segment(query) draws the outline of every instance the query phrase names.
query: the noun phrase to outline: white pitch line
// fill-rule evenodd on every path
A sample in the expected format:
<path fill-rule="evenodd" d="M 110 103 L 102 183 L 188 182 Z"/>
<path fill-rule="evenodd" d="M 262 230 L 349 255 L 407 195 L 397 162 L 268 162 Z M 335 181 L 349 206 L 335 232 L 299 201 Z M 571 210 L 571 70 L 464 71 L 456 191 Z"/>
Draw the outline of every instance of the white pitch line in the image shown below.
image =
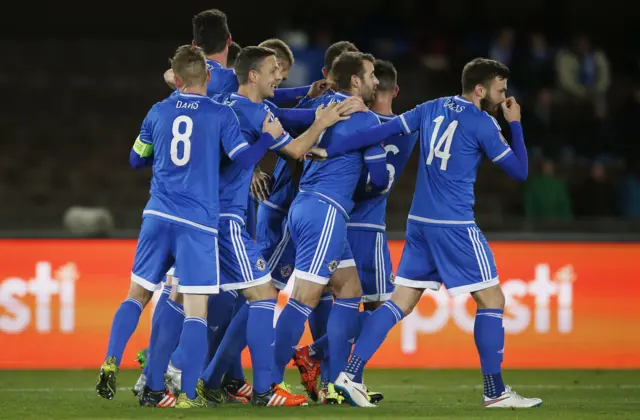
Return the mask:
<path fill-rule="evenodd" d="M 587 384 L 583 385 L 532 384 L 521 384 L 519 385 L 513 385 L 513 388 L 552 390 L 597 390 L 640 389 L 640 384 L 600 385 L 596 384 L 590 385 Z M 481 385 L 461 385 L 444 387 L 418 384 L 407 384 L 405 385 L 391 385 L 381 386 L 380 389 L 412 389 L 442 391 L 456 391 L 479 390 L 483 388 Z M 95 388 L 10 388 L 6 389 L 2 389 L 1 392 L 91 392 L 95 392 Z M 125 387 L 123 388 L 117 388 L 117 391 L 130 391 L 132 387 Z"/>

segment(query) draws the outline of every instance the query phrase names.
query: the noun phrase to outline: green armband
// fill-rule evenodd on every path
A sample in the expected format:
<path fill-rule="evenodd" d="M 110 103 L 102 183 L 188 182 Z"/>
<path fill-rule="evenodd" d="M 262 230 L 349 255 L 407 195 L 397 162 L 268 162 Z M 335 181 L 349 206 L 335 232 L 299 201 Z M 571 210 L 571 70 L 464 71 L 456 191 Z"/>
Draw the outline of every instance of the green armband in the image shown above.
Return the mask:
<path fill-rule="evenodd" d="M 151 144 L 144 143 L 140 138 L 140 136 L 138 136 L 133 146 L 133 150 L 141 157 L 143 158 L 148 157 L 153 155 L 153 145 Z"/>

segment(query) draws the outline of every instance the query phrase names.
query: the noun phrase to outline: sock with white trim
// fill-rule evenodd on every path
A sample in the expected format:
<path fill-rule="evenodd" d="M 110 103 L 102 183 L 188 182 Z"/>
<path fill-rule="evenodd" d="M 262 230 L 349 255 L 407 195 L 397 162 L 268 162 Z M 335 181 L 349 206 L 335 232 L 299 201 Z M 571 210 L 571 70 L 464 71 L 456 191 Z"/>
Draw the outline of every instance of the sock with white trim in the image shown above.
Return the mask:
<path fill-rule="evenodd" d="M 490 398 L 497 398 L 504 392 L 505 388 L 501 371 L 501 365 L 503 358 L 505 338 L 503 324 L 503 310 L 495 309 L 477 309 L 474 327 L 474 339 L 480 358 L 482 372 L 484 380 L 484 395 Z"/>
<path fill-rule="evenodd" d="M 153 327 L 152 335 L 155 339 L 147 364 L 148 368 L 147 384 L 153 391 L 159 391 L 164 390 L 164 376 L 173 352 L 178 344 L 181 334 L 185 317 L 182 305 L 168 299 L 156 323 Z"/>
<path fill-rule="evenodd" d="M 137 327 L 141 313 L 143 309 L 143 305 L 138 300 L 131 298 L 127 298 L 121 304 L 115 314 L 111 328 L 107 351 L 105 358 L 112 356 L 116 358 L 116 363 L 119 367 L 124 350 L 131 336 Z"/>
<path fill-rule="evenodd" d="M 305 322 L 311 313 L 312 308 L 294 299 L 289 299 L 288 303 L 279 316 L 275 330 L 275 341 L 274 364 L 272 370 L 273 377 L 272 382 L 279 385 L 283 380 L 285 367 L 289 362 L 303 334 L 305 327 Z"/>
<path fill-rule="evenodd" d="M 345 371 L 357 382 L 362 382 L 362 375 L 365 365 L 371 358 L 382 344 L 389 332 L 404 316 L 403 312 L 393 301 L 389 300 L 371 314 L 365 322 L 359 339 L 356 343 L 353 353 Z"/>
<path fill-rule="evenodd" d="M 270 299 L 250 302 L 246 335 L 252 362 L 254 387 L 255 392 L 262 393 L 269 391 L 272 382 L 271 369 L 274 356 L 275 342 L 275 333 L 273 325 L 274 312 L 277 301 L 276 299 Z"/>
<path fill-rule="evenodd" d="M 361 301 L 361 297 L 355 298 L 336 298 L 329 319 L 327 330 L 330 364 L 330 382 L 335 382 L 339 374 L 347 364 L 351 350 L 359 325 L 359 309 Z"/>
<path fill-rule="evenodd" d="M 179 345 L 175 352 L 181 353 L 182 359 L 189 362 L 182 365 L 181 391 L 186 394 L 189 399 L 194 399 L 196 396 L 196 387 L 199 376 L 203 368 L 207 350 L 207 323 L 204 318 L 196 317 L 186 317 L 184 321 Z"/>

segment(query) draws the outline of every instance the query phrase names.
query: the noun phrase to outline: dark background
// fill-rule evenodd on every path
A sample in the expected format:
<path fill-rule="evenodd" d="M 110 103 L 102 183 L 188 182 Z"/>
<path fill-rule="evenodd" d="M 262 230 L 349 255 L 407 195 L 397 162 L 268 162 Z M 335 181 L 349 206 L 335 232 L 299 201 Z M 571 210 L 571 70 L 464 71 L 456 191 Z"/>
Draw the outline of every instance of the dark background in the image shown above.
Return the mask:
<path fill-rule="evenodd" d="M 191 42 L 191 16 L 211 6 L 226 11 L 233 38 L 243 46 L 254 45 L 269 37 L 281 37 L 293 45 L 296 61 L 289 85 L 302 85 L 319 78 L 324 49 L 332 42 L 345 39 L 353 41 L 362 50 L 393 61 L 399 72 L 400 94 L 393 109 L 399 113 L 431 98 L 458 93 L 462 65 L 478 55 L 506 60 L 513 72 L 509 82 L 511 93 L 522 103 L 525 138 L 530 154 L 530 180 L 520 186 L 487 161 L 478 175 L 476 210 L 479 226 L 489 231 L 554 231 L 628 233 L 640 231 L 640 139 L 636 128 L 640 119 L 640 17 L 631 4 L 620 1 L 524 0 L 513 2 L 477 1 L 327 1 L 316 3 L 287 0 L 271 3 L 234 1 L 165 3 L 23 4 L 4 9 L 0 21 L 0 87 L 4 95 L 0 123 L 4 145 L 0 160 L 0 227 L 5 233 L 61 231 L 66 211 L 77 206 L 106 210 L 115 229 L 137 229 L 148 194 L 149 170 L 135 171 L 128 167 L 128 153 L 147 109 L 170 92 L 161 77 L 176 46 Z M 600 89 L 589 87 L 587 96 L 576 96 L 563 84 L 558 57 L 574 58 L 580 69 L 570 76 L 587 86 L 582 70 L 594 52 L 604 58 L 609 77 Z M 389 199 L 387 223 L 391 230 L 403 231 L 414 188 L 417 159 L 416 152 Z M 575 53 L 573 39 L 579 33 L 586 34 L 592 45 L 587 55 Z M 599 66 L 590 73 L 592 82 L 603 77 Z M 536 51 L 535 43 L 548 45 Z"/>

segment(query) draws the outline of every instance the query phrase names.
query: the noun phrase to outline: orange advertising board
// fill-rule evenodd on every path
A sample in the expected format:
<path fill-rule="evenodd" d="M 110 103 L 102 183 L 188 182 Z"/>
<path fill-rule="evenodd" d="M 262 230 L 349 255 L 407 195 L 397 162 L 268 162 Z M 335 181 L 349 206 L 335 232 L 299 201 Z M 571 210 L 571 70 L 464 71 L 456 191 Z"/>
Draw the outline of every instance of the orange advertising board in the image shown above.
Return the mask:
<path fill-rule="evenodd" d="M 504 366 L 508 368 L 640 368 L 640 284 L 637 280 L 640 269 L 640 244 L 493 242 L 492 246 L 507 304 L 504 322 L 506 337 Z M 112 318 L 127 291 L 135 246 L 135 240 L 0 240 L 0 369 L 71 368 L 96 368 L 103 359 Z M 473 340 L 474 302 L 467 296 L 449 297 L 444 289 L 436 293 L 427 291 L 415 311 L 393 329 L 368 366 L 392 368 L 474 368 L 479 364 Z M 135 351 L 146 346 L 150 331 L 152 307 L 146 309 L 123 357 L 123 367 L 135 367 Z M 402 252 L 403 241 L 390 241 L 393 264 L 396 268 Z M 278 303 L 281 309 L 287 298 L 285 292 Z M 303 341 L 311 340 L 306 332 Z"/>

